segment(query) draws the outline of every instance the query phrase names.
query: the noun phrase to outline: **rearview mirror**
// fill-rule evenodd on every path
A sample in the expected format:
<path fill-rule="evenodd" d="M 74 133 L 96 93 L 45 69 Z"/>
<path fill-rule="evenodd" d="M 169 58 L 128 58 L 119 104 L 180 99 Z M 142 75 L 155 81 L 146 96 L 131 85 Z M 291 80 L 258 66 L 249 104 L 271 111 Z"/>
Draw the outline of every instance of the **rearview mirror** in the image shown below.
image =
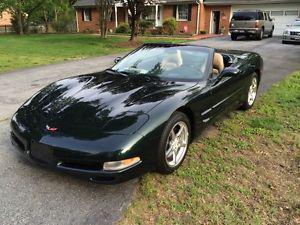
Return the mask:
<path fill-rule="evenodd" d="M 119 63 L 122 59 L 122 57 L 118 57 L 114 60 L 115 64 Z"/>

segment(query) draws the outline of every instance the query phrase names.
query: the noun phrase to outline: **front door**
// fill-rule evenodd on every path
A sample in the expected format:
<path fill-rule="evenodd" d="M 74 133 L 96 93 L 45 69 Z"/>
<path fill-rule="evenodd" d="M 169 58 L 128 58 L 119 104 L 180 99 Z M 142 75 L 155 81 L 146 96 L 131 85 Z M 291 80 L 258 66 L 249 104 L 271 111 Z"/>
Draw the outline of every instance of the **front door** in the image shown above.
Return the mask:
<path fill-rule="evenodd" d="M 158 27 L 162 27 L 163 25 L 163 6 L 161 5 L 159 5 L 157 9 L 157 19 L 156 17 L 157 22 L 156 26 Z"/>
<path fill-rule="evenodd" d="M 212 11 L 212 15 L 211 22 L 212 20 L 211 27 L 211 33 L 214 34 L 219 34 L 220 28 L 220 11 Z"/>

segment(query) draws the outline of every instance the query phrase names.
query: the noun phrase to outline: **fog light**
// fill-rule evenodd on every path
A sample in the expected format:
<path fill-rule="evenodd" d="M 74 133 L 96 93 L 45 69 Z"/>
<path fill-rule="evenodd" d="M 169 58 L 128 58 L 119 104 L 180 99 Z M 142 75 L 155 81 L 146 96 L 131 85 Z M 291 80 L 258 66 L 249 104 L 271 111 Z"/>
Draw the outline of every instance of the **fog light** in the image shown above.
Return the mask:
<path fill-rule="evenodd" d="M 120 161 L 109 162 L 105 162 L 103 166 L 103 169 L 106 171 L 119 171 L 133 166 L 136 165 L 141 162 L 140 158 L 138 157 L 134 157 L 136 158 L 132 158 Z"/>

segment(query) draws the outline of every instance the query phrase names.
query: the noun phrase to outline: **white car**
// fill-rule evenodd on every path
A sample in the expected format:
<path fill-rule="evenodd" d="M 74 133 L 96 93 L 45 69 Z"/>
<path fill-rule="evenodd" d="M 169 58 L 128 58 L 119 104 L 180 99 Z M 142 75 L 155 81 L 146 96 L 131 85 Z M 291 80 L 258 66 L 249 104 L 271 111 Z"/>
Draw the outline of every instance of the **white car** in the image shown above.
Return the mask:
<path fill-rule="evenodd" d="M 288 25 L 287 29 L 285 30 L 283 34 L 283 38 L 282 43 L 289 43 L 294 42 L 300 43 L 300 19 L 298 20 L 296 20 L 292 25 Z"/>

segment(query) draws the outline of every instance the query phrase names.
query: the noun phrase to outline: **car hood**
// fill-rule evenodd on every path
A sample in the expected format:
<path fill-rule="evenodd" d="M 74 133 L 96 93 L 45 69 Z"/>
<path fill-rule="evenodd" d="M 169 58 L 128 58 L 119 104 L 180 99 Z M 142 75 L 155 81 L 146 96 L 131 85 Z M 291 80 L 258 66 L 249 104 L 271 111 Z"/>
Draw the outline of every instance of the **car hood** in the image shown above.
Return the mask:
<path fill-rule="evenodd" d="M 295 27 L 291 27 L 287 29 L 286 30 L 286 31 L 291 32 L 300 32 L 300 27 L 293 26 Z"/>
<path fill-rule="evenodd" d="M 107 72 L 101 72 L 94 74 L 74 77 L 58 81 L 49 85 L 34 96 L 29 100 L 20 108 L 19 113 L 22 117 L 26 117 L 27 124 L 36 124 L 32 127 L 39 128 L 45 126 L 58 128 L 70 134 L 77 129 L 84 130 L 99 130 L 107 132 L 127 134 L 137 131 L 148 119 L 148 112 L 164 100 L 173 96 L 177 93 L 196 85 L 192 82 L 163 81 L 157 78 L 141 76 L 125 76 L 114 74 Z"/>

